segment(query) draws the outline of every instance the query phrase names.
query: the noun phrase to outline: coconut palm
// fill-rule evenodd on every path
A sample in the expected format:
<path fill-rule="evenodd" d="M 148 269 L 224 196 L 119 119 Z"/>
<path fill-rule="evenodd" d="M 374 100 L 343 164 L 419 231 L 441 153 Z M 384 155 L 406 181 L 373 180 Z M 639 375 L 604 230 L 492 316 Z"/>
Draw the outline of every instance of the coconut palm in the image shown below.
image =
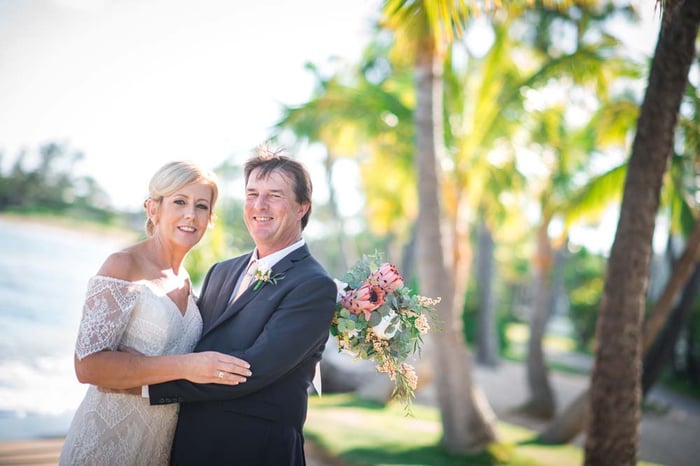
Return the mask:
<path fill-rule="evenodd" d="M 366 218 L 371 232 L 386 239 L 385 250 L 389 250 L 389 257 L 400 256 L 393 250 L 405 243 L 415 217 L 414 200 L 415 173 L 411 169 L 411 142 L 413 133 L 411 108 L 402 96 L 406 95 L 409 82 L 403 82 L 400 70 L 380 77 L 377 71 L 386 58 L 385 48 L 375 41 L 368 46 L 367 57 L 358 65 L 339 68 L 328 78 L 323 77 L 314 65 L 307 66 L 315 75 L 318 83 L 310 100 L 299 105 L 283 107 L 283 116 L 275 126 L 275 134 L 277 138 L 286 130 L 290 130 L 298 141 L 322 144 L 326 151 L 324 164 L 330 191 L 329 202 L 344 256 L 352 257 L 344 232 L 343 220 L 335 201 L 337 196 L 331 179 L 336 162 L 344 158 L 354 160 L 360 166 L 362 190 L 366 198 Z M 347 264 L 340 269 L 347 270 Z"/>
<path fill-rule="evenodd" d="M 481 451 L 496 438 L 495 420 L 483 396 L 479 396 L 471 377 L 471 355 L 466 346 L 462 332 L 461 313 L 465 286 L 464 270 L 467 263 L 452 229 L 444 223 L 447 216 L 441 194 L 442 173 L 439 166 L 445 155 L 443 117 L 443 67 L 447 47 L 456 35 L 461 33 L 469 12 L 466 2 L 445 0 L 429 1 L 385 0 L 383 7 L 385 25 L 398 36 L 396 43 L 406 46 L 405 54 L 413 59 L 416 95 L 416 103 L 414 116 L 416 151 L 415 164 L 418 177 L 418 207 L 416 263 L 420 264 L 418 271 L 421 293 L 443 299 L 437 308 L 443 331 L 430 341 L 436 367 L 436 387 L 443 429 L 442 443 L 449 452 Z"/>
<path fill-rule="evenodd" d="M 622 147 L 631 124 L 629 116 L 634 116 L 625 99 L 610 93 L 610 84 L 620 78 L 636 78 L 638 74 L 636 65 L 618 54 L 620 41 L 605 31 L 603 24 L 612 15 L 621 12 L 615 5 L 587 3 L 565 8 L 549 8 L 544 5 L 528 10 L 525 17 L 530 26 L 525 35 L 537 51 L 536 59 L 545 63 L 539 73 L 540 82 L 543 77 L 553 81 L 531 93 L 543 100 L 553 100 L 552 96 L 561 93 L 561 97 L 550 104 L 538 104 L 541 109 L 528 112 L 523 124 L 528 132 L 530 150 L 539 155 L 540 175 L 532 179 L 533 193 L 540 215 L 536 233 L 535 250 L 532 266 L 534 283 L 527 360 L 527 372 L 530 397 L 523 407 L 528 413 L 541 417 L 550 417 L 555 411 L 555 403 L 544 356 L 543 339 L 555 299 L 552 278 L 555 259 L 563 257 L 558 249 L 566 245 L 567 224 L 559 237 L 552 238 L 550 232 L 552 223 L 560 219 L 569 208 L 573 194 L 591 175 L 591 159 L 595 153 L 614 145 Z M 599 107 L 597 113 L 592 114 L 588 125 L 582 127 L 569 118 L 577 93 L 585 95 Z M 554 26 L 560 29 L 567 28 L 571 35 L 565 45 L 558 44 L 552 31 Z M 620 109 L 628 110 L 626 117 L 613 120 L 600 118 L 609 115 L 620 116 Z"/>
<path fill-rule="evenodd" d="M 700 2 L 693 0 L 664 1 L 663 21 L 651 67 L 648 85 L 641 108 L 626 177 L 619 220 L 609 259 L 603 297 L 601 302 L 596 335 L 598 343 L 592 372 L 590 397 L 591 403 L 590 418 L 585 447 L 585 464 L 635 465 L 637 461 L 637 450 L 639 437 L 642 321 L 651 253 L 651 245 L 663 178 L 673 150 L 674 134 L 681 102 L 687 83 L 690 66 L 696 55 L 695 45 L 700 21 Z"/>
<path fill-rule="evenodd" d="M 688 86 L 685 93 L 688 102 L 678 126 L 684 146 L 684 153 L 678 154 L 671 159 L 669 172 L 665 180 L 660 198 L 671 227 L 671 234 L 686 238 L 684 252 L 673 265 L 671 277 L 646 318 L 643 331 L 642 352 L 648 351 L 667 319 L 680 289 L 685 285 L 692 273 L 700 239 L 697 205 L 690 205 L 696 197 L 697 187 L 696 179 L 697 166 L 696 159 L 699 145 L 697 115 L 700 104 L 695 87 Z M 623 163 L 591 180 L 573 199 L 566 214 L 567 219 L 587 217 L 594 218 L 600 212 L 600 208 L 619 202 L 629 163 Z M 590 390 L 584 392 L 558 415 L 539 436 L 543 441 L 558 443 L 568 442 L 585 429 L 590 406 Z M 620 119 L 615 111 L 609 117 L 601 118 L 603 128 L 610 127 L 609 123 Z M 631 115 L 626 110 L 619 115 Z M 684 114 L 691 109 L 691 114 Z"/>

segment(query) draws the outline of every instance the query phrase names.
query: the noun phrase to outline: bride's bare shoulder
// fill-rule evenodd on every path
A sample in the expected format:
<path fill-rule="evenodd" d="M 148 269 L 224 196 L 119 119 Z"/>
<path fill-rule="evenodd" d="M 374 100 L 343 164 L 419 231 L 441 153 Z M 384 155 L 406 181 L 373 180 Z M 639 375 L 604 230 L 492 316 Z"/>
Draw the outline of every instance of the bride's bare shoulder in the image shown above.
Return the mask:
<path fill-rule="evenodd" d="M 128 281 L 135 281 L 141 279 L 143 275 L 144 259 L 141 249 L 141 243 L 127 247 L 127 248 L 113 253 L 109 255 L 98 271 L 97 275 Z"/>

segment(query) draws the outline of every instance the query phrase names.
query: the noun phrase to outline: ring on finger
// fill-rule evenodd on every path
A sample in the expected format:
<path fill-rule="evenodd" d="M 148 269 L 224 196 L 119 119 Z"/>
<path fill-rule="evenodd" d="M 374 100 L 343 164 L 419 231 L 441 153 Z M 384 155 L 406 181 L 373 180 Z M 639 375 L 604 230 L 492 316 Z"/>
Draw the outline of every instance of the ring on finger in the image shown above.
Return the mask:
<path fill-rule="evenodd" d="M 225 374 L 224 373 L 223 371 L 218 371 L 218 374 L 217 375 L 219 379 L 223 379 Z"/>

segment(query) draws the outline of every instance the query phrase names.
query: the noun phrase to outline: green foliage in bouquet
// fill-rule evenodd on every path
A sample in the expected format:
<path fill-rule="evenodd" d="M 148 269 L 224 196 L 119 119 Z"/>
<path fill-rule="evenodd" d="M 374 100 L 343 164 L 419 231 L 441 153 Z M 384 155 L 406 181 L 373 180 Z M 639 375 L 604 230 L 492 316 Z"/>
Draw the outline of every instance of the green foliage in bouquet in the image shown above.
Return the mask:
<path fill-rule="evenodd" d="M 350 268 L 341 281 L 336 280 L 338 295 L 336 310 L 330 332 L 337 339 L 339 351 L 349 353 L 358 359 L 375 361 L 378 372 L 385 372 L 395 384 L 392 397 L 409 407 L 414 395 L 418 380 L 414 367 L 406 362 L 410 357 L 419 358 L 423 342 L 422 336 L 428 333 L 434 314 L 434 307 L 440 300 L 417 295 L 404 285 L 403 279 L 394 265 L 384 262 L 380 253 L 365 256 Z"/>

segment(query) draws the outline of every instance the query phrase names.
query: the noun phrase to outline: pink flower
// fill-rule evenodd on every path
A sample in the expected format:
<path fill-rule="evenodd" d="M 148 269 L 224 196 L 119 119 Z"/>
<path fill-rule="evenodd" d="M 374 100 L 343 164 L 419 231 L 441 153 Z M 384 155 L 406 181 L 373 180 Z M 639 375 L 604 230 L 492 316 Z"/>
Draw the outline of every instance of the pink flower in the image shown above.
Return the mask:
<path fill-rule="evenodd" d="M 368 279 L 369 282 L 382 288 L 386 294 L 389 294 L 400 288 L 404 285 L 403 279 L 399 273 L 395 265 L 387 263 L 382 263 L 379 268 L 371 273 Z"/>
<path fill-rule="evenodd" d="M 383 304 L 385 292 L 378 286 L 366 282 L 357 289 L 350 290 L 346 292 L 341 301 L 342 306 L 349 310 L 353 314 L 357 315 L 363 312 L 367 321 L 369 321 L 372 312 Z"/>

